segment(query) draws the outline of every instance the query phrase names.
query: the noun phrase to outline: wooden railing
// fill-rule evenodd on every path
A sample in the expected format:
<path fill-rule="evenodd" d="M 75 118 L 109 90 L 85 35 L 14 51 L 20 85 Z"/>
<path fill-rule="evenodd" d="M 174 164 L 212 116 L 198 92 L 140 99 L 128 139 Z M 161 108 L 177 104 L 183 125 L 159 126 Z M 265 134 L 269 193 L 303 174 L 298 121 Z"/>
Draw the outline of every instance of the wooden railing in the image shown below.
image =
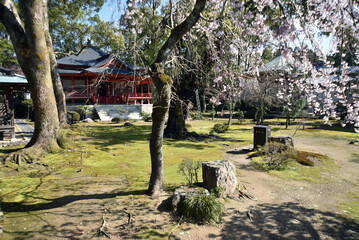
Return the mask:
<path fill-rule="evenodd" d="M 82 98 L 91 97 L 89 96 L 91 95 L 86 92 L 65 92 L 66 99 L 67 98 Z"/>
<path fill-rule="evenodd" d="M 127 95 L 129 96 L 127 97 L 134 98 L 151 98 L 151 93 L 132 93 Z"/>
<path fill-rule="evenodd" d="M 127 102 L 127 98 L 126 100 L 125 96 L 121 96 L 123 97 L 98 97 L 98 104 L 123 104 Z"/>

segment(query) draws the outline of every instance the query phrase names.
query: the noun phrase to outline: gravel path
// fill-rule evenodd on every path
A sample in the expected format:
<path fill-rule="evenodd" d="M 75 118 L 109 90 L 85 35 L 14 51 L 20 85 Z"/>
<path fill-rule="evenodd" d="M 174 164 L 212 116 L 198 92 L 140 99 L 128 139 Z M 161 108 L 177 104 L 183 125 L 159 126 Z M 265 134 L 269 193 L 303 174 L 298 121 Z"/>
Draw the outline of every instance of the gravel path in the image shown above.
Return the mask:
<path fill-rule="evenodd" d="M 21 134 L 23 138 L 27 138 L 31 139 L 32 136 L 34 131 L 34 128 L 27 123 L 25 119 L 16 119 L 16 124 L 19 128 L 22 131 L 18 133 Z"/>
<path fill-rule="evenodd" d="M 15 119 L 15 139 L 11 140 L 0 141 L 0 147 L 11 146 L 17 145 L 26 144 L 29 142 L 33 134 L 34 130 L 34 128 L 27 123 L 26 120 L 27 119 Z"/>

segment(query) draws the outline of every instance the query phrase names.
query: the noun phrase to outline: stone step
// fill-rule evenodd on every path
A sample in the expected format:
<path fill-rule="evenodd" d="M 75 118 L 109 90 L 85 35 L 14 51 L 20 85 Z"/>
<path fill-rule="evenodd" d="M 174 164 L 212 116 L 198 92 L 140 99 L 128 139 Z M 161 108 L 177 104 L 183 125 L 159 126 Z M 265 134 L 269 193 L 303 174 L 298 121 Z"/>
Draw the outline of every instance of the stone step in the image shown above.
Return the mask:
<path fill-rule="evenodd" d="M 111 121 L 113 118 L 118 117 L 125 119 L 142 119 L 141 114 L 141 110 L 144 108 L 140 105 L 96 105 L 98 106 L 94 106 L 102 122 L 103 121 Z"/>

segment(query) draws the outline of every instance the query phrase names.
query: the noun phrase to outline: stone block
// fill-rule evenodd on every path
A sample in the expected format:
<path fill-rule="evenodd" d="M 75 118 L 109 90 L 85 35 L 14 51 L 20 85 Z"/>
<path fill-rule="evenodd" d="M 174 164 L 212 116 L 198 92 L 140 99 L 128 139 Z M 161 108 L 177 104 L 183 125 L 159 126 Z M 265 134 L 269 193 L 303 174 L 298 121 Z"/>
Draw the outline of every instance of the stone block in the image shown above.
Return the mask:
<path fill-rule="evenodd" d="M 210 161 L 202 162 L 203 183 L 205 188 L 211 191 L 212 188 L 219 187 L 223 188 L 222 196 L 229 196 L 233 194 L 237 188 L 238 182 L 236 178 L 236 170 L 234 164 L 227 160 L 218 160 L 216 161 Z"/>
<path fill-rule="evenodd" d="M 172 198 L 172 207 L 174 211 L 177 211 L 181 203 L 189 196 L 191 196 L 201 194 L 209 195 L 209 194 L 208 190 L 204 189 L 194 188 L 182 187 L 177 189 L 176 189 Z"/>
<path fill-rule="evenodd" d="M 283 144 L 287 147 L 289 148 L 290 147 L 294 147 L 294 142 L 292 137 L 291 136 L 283 135 L 278 135 L 274 136 L 269 136 L 268 139 L 268 143 L 275 142 Z"/>

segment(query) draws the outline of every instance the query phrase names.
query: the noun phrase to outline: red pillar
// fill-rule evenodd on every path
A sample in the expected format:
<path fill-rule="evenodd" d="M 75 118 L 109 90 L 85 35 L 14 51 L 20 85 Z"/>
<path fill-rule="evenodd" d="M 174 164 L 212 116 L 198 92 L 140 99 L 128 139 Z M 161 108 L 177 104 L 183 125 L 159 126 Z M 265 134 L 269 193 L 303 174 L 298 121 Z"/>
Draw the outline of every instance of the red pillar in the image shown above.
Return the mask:
<path fill-rule="evenodd" d="M 75 78 L 71 77 L 72 83 L 72 93 L 74 90 L 74 79 Z"/>
<path fill-rule="evenodd" d="M 71 77 L 72 83 L 72 89 L 71 87 L 72 90 L 70 91 L 74 92 L 74 79 L 75 78 Z M 74 106 L 74 98 L 72 98 L 72 103 Z"/>

